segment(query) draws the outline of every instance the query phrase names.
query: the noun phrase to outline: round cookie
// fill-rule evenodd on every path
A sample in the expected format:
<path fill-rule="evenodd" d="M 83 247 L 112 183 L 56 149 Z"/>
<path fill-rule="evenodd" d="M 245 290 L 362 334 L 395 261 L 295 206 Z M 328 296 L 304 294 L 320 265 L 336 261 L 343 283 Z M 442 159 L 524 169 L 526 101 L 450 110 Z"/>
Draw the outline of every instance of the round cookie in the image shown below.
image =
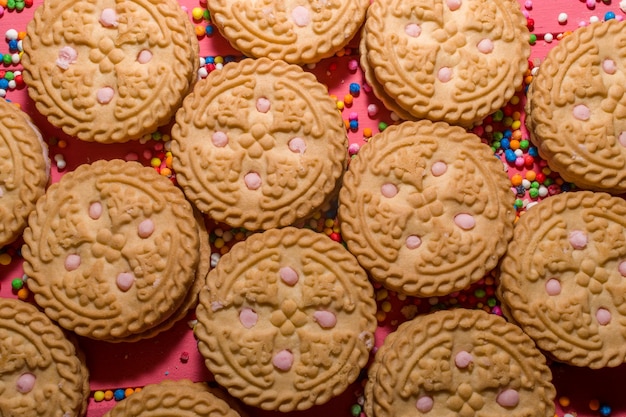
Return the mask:
<path fill-rule="evenodd" d="M 370 0 L 342 0 L 328 1 L 320 0 L 304 2 L 277 0 L 208 0 L 207 5 L 213 21 L 221 33 L 235 48 L 243 52 L 247 56 L 256 58 L 267 57 L 274 60 L 281 60 L 295 64 L 313 64 L 333 55 L 347 45 L 357 32 L 364 20 Z"/>
<path fill-rule="evenodd" d="M 397 104 L 417 119 L 423 118 L 466 126 L 474 124 L 502 107 L 522 84 L 523 77 L 527 69 L 530 52 L 526 22 L 518 2 L 510 0 L 381 0 L 372 2 L 368 10 L 364 27 L 366 58 L 376 78 L 386 92 Z"/>
<path fill-rule="evenodd" d="M 327 88 L 299 66 L 262 58 L 229 63 L 221 70 L 212 72 L 206 79 L 199 81 L 176 115 L 176 122 L 172 129 L 173 166 L 179 183 L 187 196 L 199 210 L 210 215 L 214 219 L 234 227 L 244 227 L 249 230 L 260 230 L 291 225 L 312 215 L 334 195 L 347 162 L 347 135 L 344 123 L 334 101 L 328 94 Z"/>
<path fill-rule="evenodd" d="M 117 404 L 103 416 L 106 417 L 124 417 L 128 416 L 143 417 L 149 417 L 157 415 L 184 417 L 194 417 L 198 416 L 213 417 L 241 417 L 226 401 L 213 394 L 212 390 L 204 383 L 195 383 L 189 380 L 184 379 L 177 381 L 166 380 L 159 383 L 146 385 L 141 391 L 130 396 Z"/>
<path fill-rule="evenodd" d="M 444 295 L 461 290 L 482 278 L 494 267 L 505 251 L 512 234 L 515 215 L 513 194 L 510 190 L 510 182 L 501 162 L 481 139 L 459 127 L 424 120 L 417 122 L 408 121 L 389 127 L 369 140 L 351 162 L 340 191 L 338 212 L 342 236 L 348 248 L 374 279 L 391 289 L 407 295 L 426 297 Z"/>
<path fill-rule="evenodd" d="M 34 210 L 37 199 L 44 194 L 49 176 L 48 150 L 39 131 L 30 121 L 27 115 L 16 106 L 0 98 L 0 220 L 0 248 L 14 241 L 19 237 L 26 226 L 28 215 Z"/>
<path fill-rule="evenodd" d="M 284 412 L 302 410 L 324 403 L 343 392 L 354 381 L 368 361 L 377 324 L 373 289 L 364 270 L 343 246 L 324 235 L 305 229 L 286 227 L 252 235 L 232 248 L 208 275 L 207 288 L 201 292 L 196 314 L 198 322 L 194 329 L 200 353 L 219 384 L 228 389 L 229 393 L 251 406 Z"/>
<path fill-rule="evenodd" d="M 27 35 L 23 42 L 24 53 L 22 59 L 24 80 L 28 86 L 28 91 L 37 108 L 54 126 L 62 128 L 64 132 L 83 140 L 107 143 L 128 141 L 153 132 L 156 128 L 169 122 L 196 80 L 199 63 L 197 38 L 187 15 L 176 0 L 136 0 L 120 2 L 95 1 L 89 2 L 78 2 L 66 0 L 47 0 L 36 12 L 27 29 Z"/>
<path fill-rule="evenodd" d="M 365 393 L 365 411 L 368 417 L 450 416 L 467 417 L 481 416 L 488 417 L 553 417 L 555 412 L 554 399 L 556 391 L 551 381 L 552 375 L 544 357 L 536 347 L 531 339 L 516 326 L 507 322 L 501 317 L 478 310 L 459 309 L 426 314 L 404 323 L 393 333 L 388 336 L 377 352 L 373 363 L 370 367 Z"/>
<path fill-rule="evenodd" d="M 626 358 L 626 341 L 624 319 L 626 312 L 625 296 L 626 290 L 626 202 L 621 198 L 600 192 L 576 191 L 553 196 L 542 201 L 527 211 L 516 224 L 513 239 L 502 261 L 498 296 L 507 308 L 503 310 L 535 340 L 539 348 L 547 352 L 557 361 L 591 368 L 614 367 L 622 364 Z"/>
<path fill-rule="evenodd" d="M 528 93 L 526 124 L 532 141 L 551 169 L 558 172 L 566 181 L 572 182 L 581 188 L 618 194 L 626 192 L 626 74 L 626 22 L 610 20 L 578 29 L 566 37 L 548 53 L 532 83 Z"/>
<path fill-rule="evenodd" d="M 82 355 L 73 342 L 44 314 L 31 304 L 14 299 L 0 298 L 0 416 L 27 416 L 50 417 L 81 416 L 85 414 L 89 397 L 89 374 Z"/>
<path fill-rule="evenodd" d="M 100 160 L 91 164 L 80 165 L 75 171 L 66 174 L 40 198 L 24 233 L 24 271 L 29 277 L 27 283 L 37 302 L 49 316 L 63 327 L 80 335 L 100 340 L 119 339 L 145 332 L 167 319 L 179 308 L 193 281 L 198 261 L 198 232 L 191 205 L 185 199 L 183 193 L 168 180 L 153 169 L 134 162 Z"/>

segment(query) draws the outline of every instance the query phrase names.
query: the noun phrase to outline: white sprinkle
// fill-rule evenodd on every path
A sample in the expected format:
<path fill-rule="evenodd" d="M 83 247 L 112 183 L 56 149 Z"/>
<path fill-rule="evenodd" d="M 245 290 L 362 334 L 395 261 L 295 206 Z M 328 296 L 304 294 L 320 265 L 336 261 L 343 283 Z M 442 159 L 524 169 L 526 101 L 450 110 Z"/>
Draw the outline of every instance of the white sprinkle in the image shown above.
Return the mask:
<path fill-rule="evenodd" d="M 544 41 L 548 43 L 550 43 L 554 40 L 554 36 L 550 33 L 546 33 L 544 36 Z"/>
<path fill-rule="evenodd" d="M 558 22 L 561 23 L 566 23 L 568 19 L 568 15 L 565 13 L 560 13 L 558 16 Z"/>

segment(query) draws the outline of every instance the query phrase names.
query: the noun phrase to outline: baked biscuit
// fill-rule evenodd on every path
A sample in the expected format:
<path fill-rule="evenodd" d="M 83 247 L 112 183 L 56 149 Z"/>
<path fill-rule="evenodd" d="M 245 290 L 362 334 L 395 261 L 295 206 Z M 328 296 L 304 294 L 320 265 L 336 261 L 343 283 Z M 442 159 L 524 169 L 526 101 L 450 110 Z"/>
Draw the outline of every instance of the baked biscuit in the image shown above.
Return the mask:
<path fill-rule="evenodd" d="M 403 324 L 387 337 L 377 352 L 373 363 L 370 367 L 365 392 L 365 411 L 368 417 L 448 416 L 469 417 L 480 416 L 491 417 L 553 417 L 555 413 L 554 399 L 556 391 L 551 381 L 552 375 L 545 358 L 526 334 L 518 327 L 507 322 L 501 317 L 478 310 L 469 310 L 460 308 L 419 316 Z"/>
<path fill-rule="evenodd" d="M 510 190 L 510 182 L 501 162 L 481 139 L 459 127 L 440 122 L 422 121 L 416 122 L 407 121 L 390 127 L 370 139 L 351 162 L 343 180 L 343 186 L 339 195 L 339 216 L 341 232 L 348 248 L 373 278 L 389 288 L 407 295 L 426 297 L 444 295 L 464 289 L 485 276 L 496 264 L 505 251 L 512 234 L 515 215 L 513 194 Z"/>
<path fill-rule="evenodd" d="M 535 340 L 539 348 L 550 354 L 555 360 L 573 365 L 595 368 L 620 366 L 626 359 L 626 341 L 624 319 L 626 312 L 625 294 L 626 290 L 626 201 L 603 192 L 575 191 L 549 197 L 527 211 L 515 225 L 514 236 L 502 261 L 498 294 L 504 306 L 503 310 Z"/>
<path fill-rule="evenodd" d="M 366 58 L 376 78 L 387 94 L 412 116 L 466 126 L 474 124 L 505 105 L 519 87 L 527 69 L 530 52 L 526 19 L 521 12 L 519 3 L 513 0 L 376 0 L 369 6 L 364 27 Z"/>
<path fill-rule="evenodd" d="M 101 340 L 120 339 L 147 331 L 170 317 L 179 307 L 193 281 L 198 261 L 198 232 L 191 205 L 185 200 L 183 193 L 168 180 L 153 169 L 134 162 L 100 160 L 90 165 L 86 164 L 64 175 L 59 182 L 52 185 L 38 202 L 25 231 L 22 252 L 28 287 L 46 314 L 65 328 L 83 336 Z"/>
<path fill-rule="evenodd" d="M 17 416 L 59 417 L 85 415 L 89 396 L 89 373 L 82 354 L 75 345 L 56 324 L 34 306 L 25 302 L 14 299 L 0 298 L 0 415 L 8 417 Z"/>
<path fill-rule="evenodd" d="M 626 63 L 626 22 L 610 20 L 578 29 L 566 37 L 547 54 L 529 88 L 526 112 L 526 122 L 532 142 L 536 145 L 540 156 L 545 159 L 552 170 L 556 171 L 567 181 L 575 183 L 580 188 L 619 194 L 626 192 Z"/>
<path fill-rule="evenodd" d="M 260 230 L 291 225 L 314 214 L 333 196 L 346 167 L 348 139 L 344 123 L 334 101 L 328 94 L 327 88 L 299 66 L 262 58 L 229 63 L 221 70 L 212 72 L 206 79 L 199 81 L 176 115 L 176 122 L 172 129 L 172 143 L 173 165 L 178 181 L 189 200 L 200 210 L 219 222 L 252 230 Z"/>
<path fill-rule="evenodd" d="M 49 176 L 49 170 L 48 149 L 42 138 L 38 128 L 31 123 L 27 115 L 14 105 L 0 98 L 0 247 L 15 241 L 21 234 L 26 225 L 28 216 L 34 209 L 37 199 L 44 194 Z"/>
<path fill-rule="evenodd" d="M 119 2 L 46 0 L 36 11 L 34 17 L 27 27 L 27 35 L 23 41 L 24 53 L 22 59 L 24 80 L 37 109 L 52 124 L 70 135 L 86 141 L 107 142 L 125 142 L 153 132 L 156 128 L 169 122 L 196 79 L 199 62 L 197 38 L 187 15 L 176 0 L 136 0 Z"/>
<path fill-rule="evenodd" d="M 343 392 L 356 379 L 368 360 L 377 324 L 373 289 L 364 270 L 344 247 L 327 236 L 305 229 L 287 227 L 254 234 L 234 246 L 208 275 L 207 288 L 201 292 L 196 314 L 198 322 L 194 329 L 200 353 L 219 384 L 228 389 L 229 393 L 249 405 L 284 412 L 306 409 L 324 403 Z"/>

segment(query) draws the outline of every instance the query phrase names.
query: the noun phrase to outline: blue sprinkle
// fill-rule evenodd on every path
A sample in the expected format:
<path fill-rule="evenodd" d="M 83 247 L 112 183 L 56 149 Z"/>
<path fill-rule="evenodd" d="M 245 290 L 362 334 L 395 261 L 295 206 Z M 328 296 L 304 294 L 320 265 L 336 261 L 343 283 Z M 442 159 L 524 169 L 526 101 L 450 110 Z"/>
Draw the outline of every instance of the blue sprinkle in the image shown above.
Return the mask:
<path fill-rule="evenodd" d="M 610 11 L 608 11 L 607 13 L 606 11 L 604 18 L 606 21 L 610 20 L 615 19 L 616 16 L 614 12 Z"/>
<path fill-rule="evenodd" d="M 506 138 L 502 138 L 500 142 L 500 146 L 501 148 L 506 150 L 510 149 L 510 140 Z"/>
<path fill-rule="evenodd" d="M 358 128 L 358 121 L 356 120 L 351 120 L 349 123 L 351 131 L 352 130 L 357 130 Z"/>
<path fill-rule="evenodd" d="M 212 56 L 207 56 L 205 59 L 206 64 L 213 64 L 214 62 L 214 57 Z"/>
<path fill-rule="evenodd" d="M 524 186 L 522 185 L 518 185 L 520 186 L 516 186 L 516 194 L 519 196 L 524 196 L 526 192 L 526 190 Z"/>
<path fill-rule="evenodd" d="M 114 391 L 114 398 L 116 401 L 120 401 L 124 399 L 125 397 L 125 391 L 122 389 L 118 389 Z"/>
<path fill-rule="evenodd" d="M 214 31 L 214 27 L 211 25 L 207 25 L 205 29 L 205 32 L 207 36 L 209 36 L 213 35 Z"/>
<path fill-rule="evenodd" d="M 14 39 L 12 40 L 10 40 L 8 44 L 9 44 L 9 49 L 13 51 L 17 50 L 18 48 L 18 41 Z"/>
<path fill-rule="evenodd" d="M 358 95 L 360 92 L 360 85 L 357 83 L 351 83 L 349 87 L 350 94 L 354 95 Z"/>
<path fill-rule="evenodd" d="M 536 147 L 530 147 L 528 150 L 528 154 L 533 157 L 538 157 L 538 151 Z"/>
<path fill-rule="evenodd" d="M 609 416 L 611 413 L 611 407 L 607 405 L 602 405 L 599 410 L 600 415 L 603 416 Z"/>
<path fill-rule="evenodd" d="M 517 157 L 517 156 L 513 150 L 509 149 L 508 148 L 505 152 L 505 157 L 506 161 L 510 163 L 514 163 L 516 161 Z"/>
<path fill-rule="evenodd" d="M 0 89 L 1 89 L 5 90 L 9 88 L 9 81 L 6 79 L 2 78 L 1 80 L 0 78 Z"/>

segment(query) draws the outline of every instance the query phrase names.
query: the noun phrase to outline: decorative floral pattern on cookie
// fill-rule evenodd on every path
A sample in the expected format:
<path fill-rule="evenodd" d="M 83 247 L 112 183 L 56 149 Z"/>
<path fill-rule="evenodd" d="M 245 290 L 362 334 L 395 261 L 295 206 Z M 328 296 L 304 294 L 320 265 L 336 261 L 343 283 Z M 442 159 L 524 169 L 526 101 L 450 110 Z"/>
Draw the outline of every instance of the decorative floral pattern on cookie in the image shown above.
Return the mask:
<path fill-rule="evenodd" d="M 50 417 L 83 416 L 86 412 L 89 395 L 89 374 L 83 359 L 82 354 L 57 326 L 44 314 L 32 305 L 22 301 L 0 297 L 0 416 L 27 416 Z"/>
<path fill-rule="evenodd" d="M 376 0 L 369 7 L 365 24 L 365 40 L 366 58 L 378 81 L 387 93 L 401 107 L 416 118 L 422 118 L 462 125 L 472 125 L 503 106 L 521 85 L 523 76 L 527 68 L 530 50 L 526 20 L 515 0 Z"/>
<path fill-rule="evenodd" d="M 365 393 L 366 398 L 365 411 L 369 417 L 442 416 L 473 417 L 477 416 L 494 417 L 506 416 L 515 417 L 553 417 L 555 412 L 554 399 L 556 392 L 551 382 L 552 376 L 545 359 L 529 337 L 518 327 L 507 322 L 501 317 L 478 310 L 455 309 L 428 314 L 404 323 L 386 338 L 370 368 Z"/>
<path fill-rule="evenodd" d="M 626 88 L 626 22 L 610 21 L 593 24 L 575 31 L 564 39 L 548 53 L 531 85 L 528 95 L 526 123 L 531 134 L 531 139 L 551 168 L 556 171 L 566 180 L 574 183 L 581 188 L 614 193 L 626 193 Z"/>
<path fill-rule="evenodd" d="M 37 128 L 29 121 L 28 116 L 12 104 L 0 98 L 0 237 L 0 247 L 12 242 L 19 237 L 26 225 L 28 216 L 35 207 L 36 200 L 44 193 L 48 181 L 49 171 L 48 150 Z"/>
<path fill-rule="evenodd" d="M 230 63 L 197 83 L 193 93 L 185 100 L 172 129 L 173 164 L 178 180 L 188 198 L 202 211 L 216 220 L 233 226 L 256 230 L 291 225 L 310 216 L 332 197 L 344 171 L 347 160 L 347 136 L 343 120 L 333 100 L 329 97 L 326 87 L 298 66 L 262 58 Z"/>
<path fill-rule="evenodd" d="M 228 389 L 231 394 L 250 405 L 285 412 L 305 409 L 324 403 L 343 392 L 357 377 L 368 360 L 377 324 L 375 316 L 376 309 L 372 287 L 365 272 L 350 253 L 340 244 L 311 230 L 288 227 L 255 234 L 232 248 L 209 274 L 206 289 L 202 291 L 196 312 L 198 323 L 195 328 L 200 351 L 217 382 Z"/>
<path fill-rule="evenodd" d="M 503 310 L 535 340 L 538 346 L 559 361 L 592 368 L 621 365 L 626 359 L 626 341 L 624 319 L 626 315 L 626 279 L 626 201 L 602 192 L 578 191 L 552 196 L 533 207 L 516 223 L 514 235 L 506 255 L 502 260 L 499 293 L 500 300 L 508 307 Z"/>
<path fill-rule="evenodd" d="M 51 318 L 65 328 L 94 339 L 118 339 L 144 332 L 165 320 L 179 307 L 193 281 L 198 259 L 198 234 L 191 205 L 184 199 L 183 193 L 168 180 L 152 169 L 135 162 L 101 160 L 89 165 L 81 165 L 75 171 L 65 174 L 58 183 L 53 184 L 39 201 L 24 233 L 25 244 L 22 249 L 28 286 L 35 296 L 35 300 Z"/>
<path fill-rule="evenodd" d="M 310 0 L 306 1 L 262 0 L 208 0 L 207 5 L 213 21 L 222 34 L 234 47 L 248 56 L 258 58 L 265 57 L 276 60 L 282 60 L 295 64 L 311 64 L 333 55 L 347 45 L 356 33 L 364 20 L 370 0 Z"/>
<path fill-rule="evenodd" d="M 150 133 L 170 120 L 195 81 L 199 63 L 197 39 L 188 17 L 175 0 L 136 0 L 111 3 L 96 1 L 49 0 L 39 7 L 27 29 L 27 37 L 23 40 L 24 53 L 22 60 L 24 75 L 30 97 L 35 101 L 37 109 L 54 125 L 61 128 L 68 134 L 86 141 L 107 142 L 125 142 Z"/>
<path fill-rule="evenodd" d="M 408 295 L 423 296 L 445 295 L 465 288 L 480 279 L 496 265 L 512 235 L 515 212 L 513 206 L 514 196 L 510 189 L 510 183 L 501 163 L 478 137 L 460 128 L 441 122 L 434 123 L 424 120 L 391 126 L 371 139 L 351 162 L 340 192 L 339 218 L 342 235 L 349 249 L 373 278 L 391 289 Z"/>
<path fill-rule="evenodd" d="M 239 413 L 232 409 L 228 403 L 212 393 L 209 387 L 203 383 L 195 383 L 189 380 L 184 379 L 177 381 L 166 380 L 156 384 L 150 384 L 142 388 L 140 392 L 136 393 L 115 405 L 104 417 L 124 417 L 128 416 L 141 417 L 148 417 L 158 415 L 168 416 L 187 417 L 205 416 L 210 417 L 240 417 Z"/>

